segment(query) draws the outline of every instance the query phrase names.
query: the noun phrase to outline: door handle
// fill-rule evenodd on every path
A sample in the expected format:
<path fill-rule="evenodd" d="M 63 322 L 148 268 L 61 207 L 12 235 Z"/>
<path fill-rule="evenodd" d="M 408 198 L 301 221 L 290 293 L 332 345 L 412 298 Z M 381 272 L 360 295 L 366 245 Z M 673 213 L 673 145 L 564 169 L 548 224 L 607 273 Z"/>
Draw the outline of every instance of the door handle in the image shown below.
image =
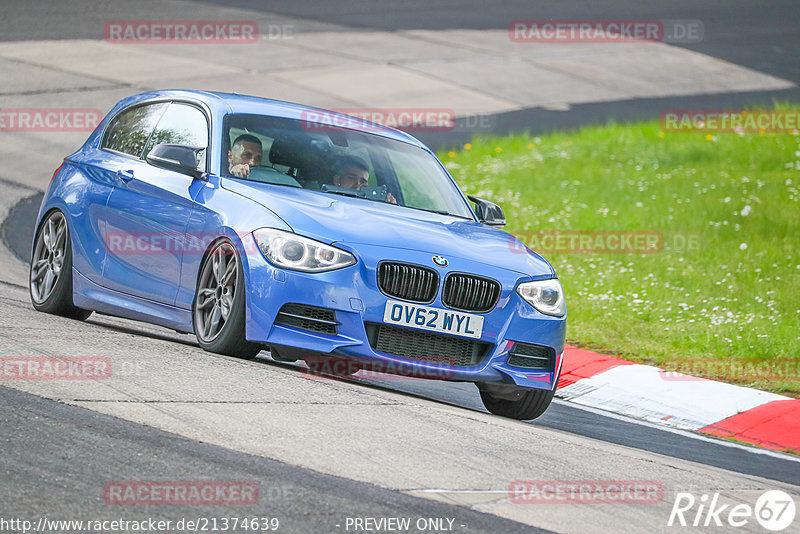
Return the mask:
<path fill-rule="evenodd" d="M 126 182 L 132 180 L 134 177 L 134 171 L 132 170 L 118 170 L 116 174 L 118 178 Z"/>

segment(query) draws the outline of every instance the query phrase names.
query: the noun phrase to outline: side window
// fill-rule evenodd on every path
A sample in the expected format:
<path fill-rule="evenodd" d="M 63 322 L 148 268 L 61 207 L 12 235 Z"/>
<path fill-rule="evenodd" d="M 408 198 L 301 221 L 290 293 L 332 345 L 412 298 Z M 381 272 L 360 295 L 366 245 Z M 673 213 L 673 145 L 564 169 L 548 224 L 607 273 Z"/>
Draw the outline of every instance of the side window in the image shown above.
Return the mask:
<path fill-rule="evenodd" d="M 152 148 L 159 144 L 175 144 L 206 149 L 208 145 L 208 124 L 204 113 L 194 106 L 180 103 L 172 103 L 163 115 L 149 140 L 142 156 L 144 159 Z M 198 153 L 198 168 L 205 171 L 205 150 Z"/>
<path fill-rule="evenodd" d="M 229 134 L 230 144 L 229 150 L 223 152 L 223 174 L 227 176 L 233 176 L 229 169 L 237 164 L 246 163 L 252 164 L 256 162 L 249 159 L 256 155 L 248 150 L 243 150 L 243 146 L 236 147 L 236 141 L 245 136 L 253 137 L 259 141 L 261 146 L 261 154 L 260 165 L 267 166 L 272 166 L 281 172 L 286 172 L 288 167 L 277 165 L 268 159 L 271 152 L 272 144 L 276 140 L 268 135 L 275 135 L 270 131 L 259 133 L 236 127 L 233 127 L 228 130 Z M 232 155 L 229 161 L 229 151 Z"/>
<path fill-rule="evenodd" d="M 122 112 L 115 118 L 107 130 L 102 147 L 136 157 L 140 157 L 143 149 L 156 123 L 164 110 L 166 103 L 157 103 L 132 108 Z"/>

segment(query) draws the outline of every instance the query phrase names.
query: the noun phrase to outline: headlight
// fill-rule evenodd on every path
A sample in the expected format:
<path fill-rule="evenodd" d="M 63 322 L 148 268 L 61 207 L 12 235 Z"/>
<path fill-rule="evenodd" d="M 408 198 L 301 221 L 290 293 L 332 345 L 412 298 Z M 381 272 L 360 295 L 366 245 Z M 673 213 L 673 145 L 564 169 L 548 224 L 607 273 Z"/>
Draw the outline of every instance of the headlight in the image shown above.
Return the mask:
<path fill-rule="evenodd" d="M 320 272 L 338 269 L 355 264 L 356 260 L 354 256 L 343 250 L 290 232 L 269 228 L 263 228 L 252 232 L 257 244 L 262 253 L 269 262 L 278 267 L 306 272 Z"/>
<path fill-rule="evenodd" d="M 518 294 L 527 302 L 539 311 L 544 314 L 555 316 L 563 316 L 566 310 L 562 287 L 558 279 L 547 279 L 549 280 L 534 281 L 521 283 L 517 289 Z"/>

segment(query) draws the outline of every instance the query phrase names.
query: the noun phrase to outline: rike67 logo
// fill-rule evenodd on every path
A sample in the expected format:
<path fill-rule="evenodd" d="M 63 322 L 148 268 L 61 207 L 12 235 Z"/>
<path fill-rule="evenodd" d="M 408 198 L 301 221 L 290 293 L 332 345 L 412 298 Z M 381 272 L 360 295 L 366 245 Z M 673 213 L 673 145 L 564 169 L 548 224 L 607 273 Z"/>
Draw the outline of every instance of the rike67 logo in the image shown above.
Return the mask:
<path fill-rule="evenodd" d="M 780 490 L 768 490 L 757 499 L 755 506 L 744 503 L 735 504 L 724 502 L 719 493 L 710 494 L 702 494 L 699 498 L 688 492 L 677 492 L 667 524 L 668 526 L 719 527 L 743 527 L 752 523 L 753 519 L 765 529 L 775 532 L 782 531 L 794 523 L 796 512 L 795 502 L 789 494 Z"/>

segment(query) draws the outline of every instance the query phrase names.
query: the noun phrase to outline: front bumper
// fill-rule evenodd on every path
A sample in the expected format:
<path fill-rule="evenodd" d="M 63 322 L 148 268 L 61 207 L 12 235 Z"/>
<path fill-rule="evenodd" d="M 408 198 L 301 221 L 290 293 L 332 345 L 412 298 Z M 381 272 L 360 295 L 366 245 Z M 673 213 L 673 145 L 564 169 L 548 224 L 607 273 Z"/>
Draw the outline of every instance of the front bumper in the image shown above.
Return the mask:
<path fill-rule="evenodd" d="M 517 284 L 534 278 L 463 258 L 448 258 L 450 262 L 446 268 L 435 267 L 430 253 L 403 249 L 392 249 L 370 245 L 336 243 L 338 247 L 353 253 L 359 260 L 357 264 L 340 270 L 313 274 L 279 269 L 268 263 L 248 235 L 243 249 L 251 251 L 243 257 L 247 293 L 246 334 L 248 340 L 275 346 L 287 346 L 374 363 L 380 368 L 403 368 L 412 376 L 462 381 L 503 383 L 538 389 L 554 389 L 559 372 L 564 349 L 566 317 L 553 317 L 541 314 L 519 297 L 516 291 Z M 368 332 L 369 324 L 382 324 L 387 300 L 397 298 L 385 296 L 378 288 L 376 268 L 379 262 L 385 260 L 416 264 L 436 268 L 442 281 L 447 271 L 473 273 L 492 278 L 501 283 L 502 289 L 498 303 L 492 311 L 484 314 L 483 333 L 479 341 L 490 345 L 486 355 L 476 366 L 464 367 L 414 360 L 378 352 L 371 346 Z M 338 325 L 335 334 L 323 334 L 274 323 L 279 311 L 288 302 L 334 310 Z M 556 354 L 552 371 L 525 369 L 509 365 L 508 360 L 515 342 L 534 344 L 550 348 Z M 441 302 L 441 284 L 435 300 L 425 306 L 447 309 Z"/>

